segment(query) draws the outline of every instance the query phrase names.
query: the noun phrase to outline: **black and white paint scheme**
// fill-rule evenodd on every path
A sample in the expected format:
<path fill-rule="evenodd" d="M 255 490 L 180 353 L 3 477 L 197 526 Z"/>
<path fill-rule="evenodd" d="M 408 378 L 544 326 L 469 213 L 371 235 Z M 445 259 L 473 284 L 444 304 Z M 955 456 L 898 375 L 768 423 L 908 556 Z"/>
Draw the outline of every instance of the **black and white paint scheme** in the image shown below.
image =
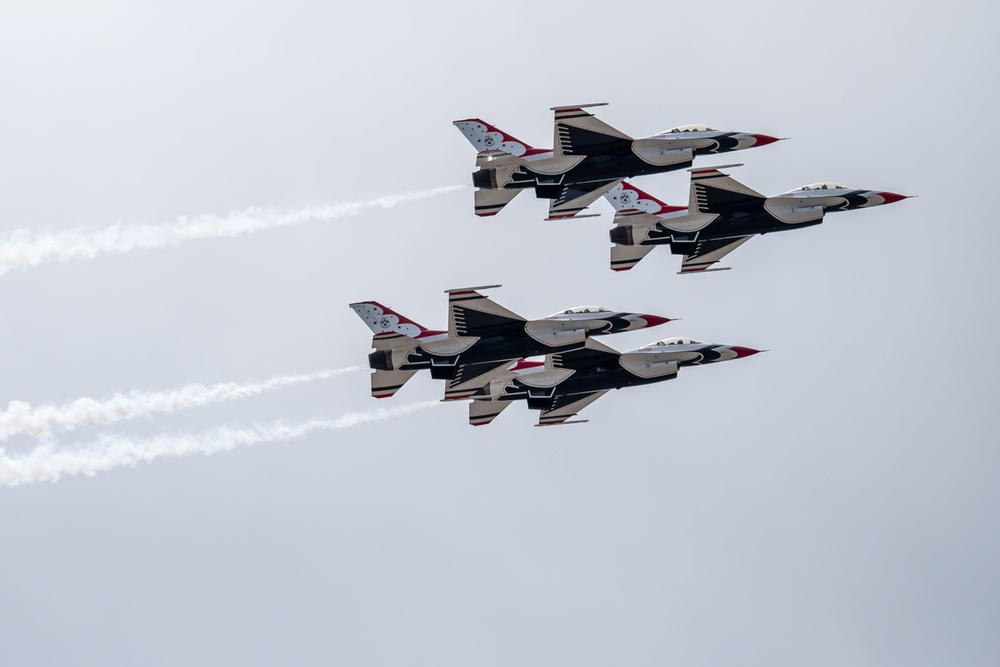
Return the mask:
<path fill-rule="evenodd" d="M 475 188 L 475 213 L 479 216 L 494 216 L 522 190 L 533 189 L 537 197 L 549 200 L 549 219 L 562 219 L 577 216 L 593 202 L 624 178 L 673 171 L 690 166 L 696 156 L 724 153 L 770 144 L 779 139 L 769 135 L 719 130 L 703 124 L 682 125 L 644 138 L 634 139 L 597 118 L 585 109 L 607 103 L 554 107 L 554 126 L 553 149 L 537 149 L 478 118 L 454 121 L 455 125 L 478 151 L 473 181 Z"/>
<path fill-rule="evenodd" d="M 515 359 L 571 350 L 582 347 L 589 337 L 642 329 L 670 322 L 669 318 L 650 314 L 613 311 L 598 306 L 583 306 L 560 311 L 542 319 L 528 320 L 500 305 L 479 291 L 500 285 L 448 289 L 448 331 L 429 330 L 376 301 L 351 303 L 351 307 L 373 332 L 372 345 L 375 349 L 369 356 L 372 395 L 378 399 L 393 396 L 418 370 L 429 369 L 433 378 L 451 381 L 444 398 L 463 398 L 472 393 L 477 379 L 498 369 L 504 369 Z"/>
<path fill-rule="evenodd" d="M 832 182 L 812 183 L 778 195 L 767 197 L 740 183 L 720 170 L 743 165 L 724 166 L 691 170 L 688 207 L 670 206 L 625 181 L 608 191 L 605 196 L 617 211 L 614 220 L 615 227 L 610 230 L 612 271 L 630 270 L 657 245 L 668 245 L 673 254 L 683 256 L 680 273 L 685 274 L 728 269 L 710 267 L 754 236 L 822 224 L 826 213 L 873 207 L 902 200 L 908 196 L 885 191 L 852 188 Z"/>
<path fill-rule="evenodd" d="M 0 442 L 7 458 L 103 443 L 133 457 L 134 465 L 1 489 L 0 664 L 33 667 L 328 667 L 661 667 L 995 667 L 1000 664 L 1000 420 L 996 386 L 1000 371 L 1000 227 L 991 208 L 999 169 L 992 133 L 1000 114 L 1000 2 L 767 2 L 559 1 L 490 5 L 403 2 L 41 1 L 4 3 L 0 15 L 0 266 L 0 312 L 0 413 L 23 403 L 60 408 L 86 398 L 122 414 L 115 397 L 224 386 L 241 397 L 125 419 L 53 428 L 46 443 L 22 430 Z M 762 148 L 695 158 L 693 166 L 746 162 L 730 175 L 769 196 L 820 179 L 917 196 L 900 203 L 833 215 L 810 230 L 755 238 L 717 264 L 734 270 L 678 277 L 681 258 L 660 247 L 629 272 L 607 270 L 613 209 L 601 196 L 585 211 L 602 217 L 543 222 L 549 203 L 525 191 L 491 219 L 474 216 L 471 177 L 477 152 L 451 122 L 478 116 L 536 147 L 553 148 L 552 105 L 605 101 L 611 106 L 585 109 L 635 138 L 690 122 L 790 138 Z M 611 392 L 578 413 L 587 425 L 535 428 L 539 413 L 518 400 L 489 426 L 468 426 L 468 400 L 441 403 L 444 382 L 421 370 L 391 399 L 372 399 L 367 358 L 373 334 L 348 304 L 373 298 L 431 329 L 447 330 L 447 288 L 502 283 L 484 293 L 528 320 L 587 303 L 678 318 L 666 325 L 594 339 L 623 352 L 672 335 L 772 350 L 746 359 L 681 369 L 676 380 Z M 627 179 L 667 203 L 688 207 L 689 174 L 682 170 Z M 363 369 L 247 394 L 247 385 L 360 365 Z M 395 205 L 351 205 L 456 185 L 463 188 Z M 386 416 L 345 428 L 303 428 L 353 415 Z M 27 235 L 52 258 L 7 255 Z M 143 459 L 144 447 L 169 446 L 189 454 Z M 260 231 L 221 237 L 244 222 Z M 928 364 L 928 354 L 946 351 L 950 361 Z M 276 423 L 291 440 L 266 439 Z M 292 213 L 258 220 L 249 210 Z"/>
<path fill-rule="evenodd" d="M 735 345 L 707 344 L 690 338 L 671 337 L 622 354 L 596 340 L 587 340 L 585 346 L 572 351 L 547 355 L 544 362 L 521 361 L 482 379 L 479 387 L 466 397 L 474 399 L 469 408 L 469 422 L 473 425 L 484 425 L 489 423 L 514 401 L 525 400 L 529 409 L 541 411 L 537 426 L 543 426 L 581 423 L 586 420 L 570 420 L 586 407 L 611 390 L 665 381 L 676 378 L 680 367 L 704 365 L 752 356 L 761 350 Z"/>

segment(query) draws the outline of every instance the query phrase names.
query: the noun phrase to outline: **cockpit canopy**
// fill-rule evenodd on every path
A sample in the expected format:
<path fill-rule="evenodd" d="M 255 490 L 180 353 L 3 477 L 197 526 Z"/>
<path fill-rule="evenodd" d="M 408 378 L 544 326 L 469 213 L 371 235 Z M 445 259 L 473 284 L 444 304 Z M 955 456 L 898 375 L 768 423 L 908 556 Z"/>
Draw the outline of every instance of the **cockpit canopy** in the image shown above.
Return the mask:
<path fill-rule="evenodd" d="M 702 342 L 691 338 L 683 337 L 673 337 L 669 338 L 666 338 L 651 344 L 645 346 L 639 349 L 644 349 L 662 346 L 694 345 L 703 345 Z"/>
<path fill-rule="evenodd" d="M 705 132 L 720 131 L 716 128 L 702 124 L 689 124 L 672 128 L 668 130 L 659 133 L 654 136 L 660 136 L 668 134 L 692 132 Z"/>
<path fill-rule="evenodd" d="M 789 192 L 810 191 L 834 190 L 838 189 L 845 190 L 850 188 L 846 186 L 832 182 L 818 182 L 803 186 Z"/>
<path fill-rule="evenodd" d="M 605 308 L 591 305 L 589 306 L 581 306 L 572 308 L 552 314 L 548 317 L 554 317 L 562 315 L 579 314 L 604 313 L 608 313 L 613 312 Z"/>

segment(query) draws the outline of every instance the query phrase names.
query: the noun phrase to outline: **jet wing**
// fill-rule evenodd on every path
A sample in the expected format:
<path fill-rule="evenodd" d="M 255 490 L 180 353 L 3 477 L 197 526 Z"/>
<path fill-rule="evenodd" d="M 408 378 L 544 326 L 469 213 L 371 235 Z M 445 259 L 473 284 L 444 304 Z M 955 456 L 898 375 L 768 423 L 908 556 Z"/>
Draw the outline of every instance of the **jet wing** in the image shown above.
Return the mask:
<path fill-rule="evenodd" d="M 590 107 L 605 105 L 603 104 L 589 104 L 583 105 L 551 108 L 554 112 L 554 157 L 579 155 L 586 156 L 609 154 L 625 154 L 631 152 L 632 138 L 605 123 L 583 109 Z"/>
<path fill-rule="evenodd" d="M 714 167 L 690 169 L 689 211 L 705 214 L 723 214 L 756 210 L 762 211 L 767 197 L 737 181 L 725 173 Z"/>
<path fill-rule="evenodd" d="M 477 291 L 484 287 L 447 290 L 449 297 L 449 317 L 448 330 L 449 336 L 470 337 L 489 337 L 514 333 L 523 333 L 525 319 L 501 306 Z"/>
<path fill-rule="evenodd" d="M 680 274 L 695 273 L 710 270 L 727 270 L 722 268 L 710 269 L 708 268 L 717 262 L 754 236 L 752 235 L 742 237 L 713 240 L 708 240 L 697 243 L 694 252 L 684 256 Z"/>
<path fill-rule="evenodd" d="M 570 184 L 563 186 L 558 197 L 550 200 L 549 215 L 545 220 L 565 219 L 575 217 L 593 217 L 591 216 L 577 216 L 592 203 L 620 183 L 621 179 Z"/>
<path fill-rule="evenodd" d="M 550 405 L 540 414 L 537 426 L 545 426 L 584 422 L 588 420 L 566 421 L 577 415 L 580 411 L 607 393 L 610 390 L 603 390 L 584 394 L 555 395 Z"/>

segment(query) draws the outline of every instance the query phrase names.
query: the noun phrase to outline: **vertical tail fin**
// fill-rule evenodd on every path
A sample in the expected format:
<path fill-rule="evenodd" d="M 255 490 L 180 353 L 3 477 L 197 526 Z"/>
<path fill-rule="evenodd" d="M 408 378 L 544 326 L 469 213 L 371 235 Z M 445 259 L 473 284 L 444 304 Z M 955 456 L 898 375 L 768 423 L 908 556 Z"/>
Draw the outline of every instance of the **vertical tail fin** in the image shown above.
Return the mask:
<path fill-rule="evenodd" d="M 454 121 L 453 123 L 480 153 L 488 151 L 498 151 L 518 157 L 522 157 L 538 151 L 527 143 L 519 140 L 512 136 L 478 118 Z"/>
<path fill-rule="evenodd" d="M 402 335 L 412 338 L 416 338 L 431 332 L 422 326 L 387 307 L 375 301 L 351 303 L 350 306 L 367 325 L 376 337 L 386 337 L 390 334 Z"/>
<path fill-rule="evenodd" d="M 628 181 L 623 181 L 604 195 L 617 212 L 638 212 L 656 215 L 686 210 L 681 206 L 672 206 L 643 191 Z"/>

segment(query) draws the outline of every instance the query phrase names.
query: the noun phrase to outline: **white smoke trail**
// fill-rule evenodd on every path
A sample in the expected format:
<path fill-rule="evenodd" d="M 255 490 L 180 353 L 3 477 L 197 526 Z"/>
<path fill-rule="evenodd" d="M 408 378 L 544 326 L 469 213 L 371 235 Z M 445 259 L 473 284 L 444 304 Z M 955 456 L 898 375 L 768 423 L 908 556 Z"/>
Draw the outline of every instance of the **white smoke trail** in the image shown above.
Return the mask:
<path fill-rule="evenodd" d="M 6 411 L 0 413 L 0 442 L 17 433 L 27 433 L 36 437 L 47 437 L 55 427 L 71 430 L 75 427 L 96 424 L 105 425 L 124 420 L 147 416 L 154 413 L 169 413 L 200 406 L 254 396 L 270 390 L 328 378 L 358 370 L 361 365 L 333 370 L 325 370 L 309 374 L 285 375 L 254 383 L 222 383 L 206 387 L 200 384 L 191 384 L 176 390 L 156 392 L 131 392 L 127 395 L 117 394 L 101 402 L 90 398 L 81 398 L 61 406 L 45 405 L 33 409 L 29 402 L 11 401 Z"/>
<path fill-rule="evenodd" d="M 438 401 L 427 401 L 394 408 L 347 414 L 335 420 L 315 420 L 297 424 L 288 424 L 282 421 L 239 429 L 223 427 L 205 433 L 171 436 L 164 435 L 145 440 L 133 441 L 121 436 L 105 436 L 90 444 L 61 448 L 54 444 L 42 444 L 23 456 L 10 457 L 0 447 L 0 485 L 15 486 L 43 481 L 57 481 L 64 475 L 91 475 L 122 466 L 134 466 L 141 461 L 151 461 L 160 457 L 199 454 L 208 455 L 233 449 L 237 446 L 296 439 L 318 430 L 338 430 L 364 423 L 384 421 L 442 404 Z"/>
<path fill-rule="evenodd" d="M 13 269 L 33 267 L 49 262 L 91 258 L 108 253 L 124 253 L 139 249 L 160 248 L 174 246 L 189 240 L 231 237 L 272 228 L 299 224 L 310 221 L 324 221 L 357 214 L 366 209 L 379 207 L 387 209 L 398 204 L 437 196 L 465 188 L 467 186 L 448 186 L 420 191 L 380 197 L 364 201 L 344 202 L 332 205 L 287 211 L 253 208 L 223 216 L 208 214 L 192 218 L 180 217 L 175 224 L 116 224 L 102 230 L 69 230 L 58 232 L 37 234 L 23 228 L 0 235 L 0 276 Z"/>

